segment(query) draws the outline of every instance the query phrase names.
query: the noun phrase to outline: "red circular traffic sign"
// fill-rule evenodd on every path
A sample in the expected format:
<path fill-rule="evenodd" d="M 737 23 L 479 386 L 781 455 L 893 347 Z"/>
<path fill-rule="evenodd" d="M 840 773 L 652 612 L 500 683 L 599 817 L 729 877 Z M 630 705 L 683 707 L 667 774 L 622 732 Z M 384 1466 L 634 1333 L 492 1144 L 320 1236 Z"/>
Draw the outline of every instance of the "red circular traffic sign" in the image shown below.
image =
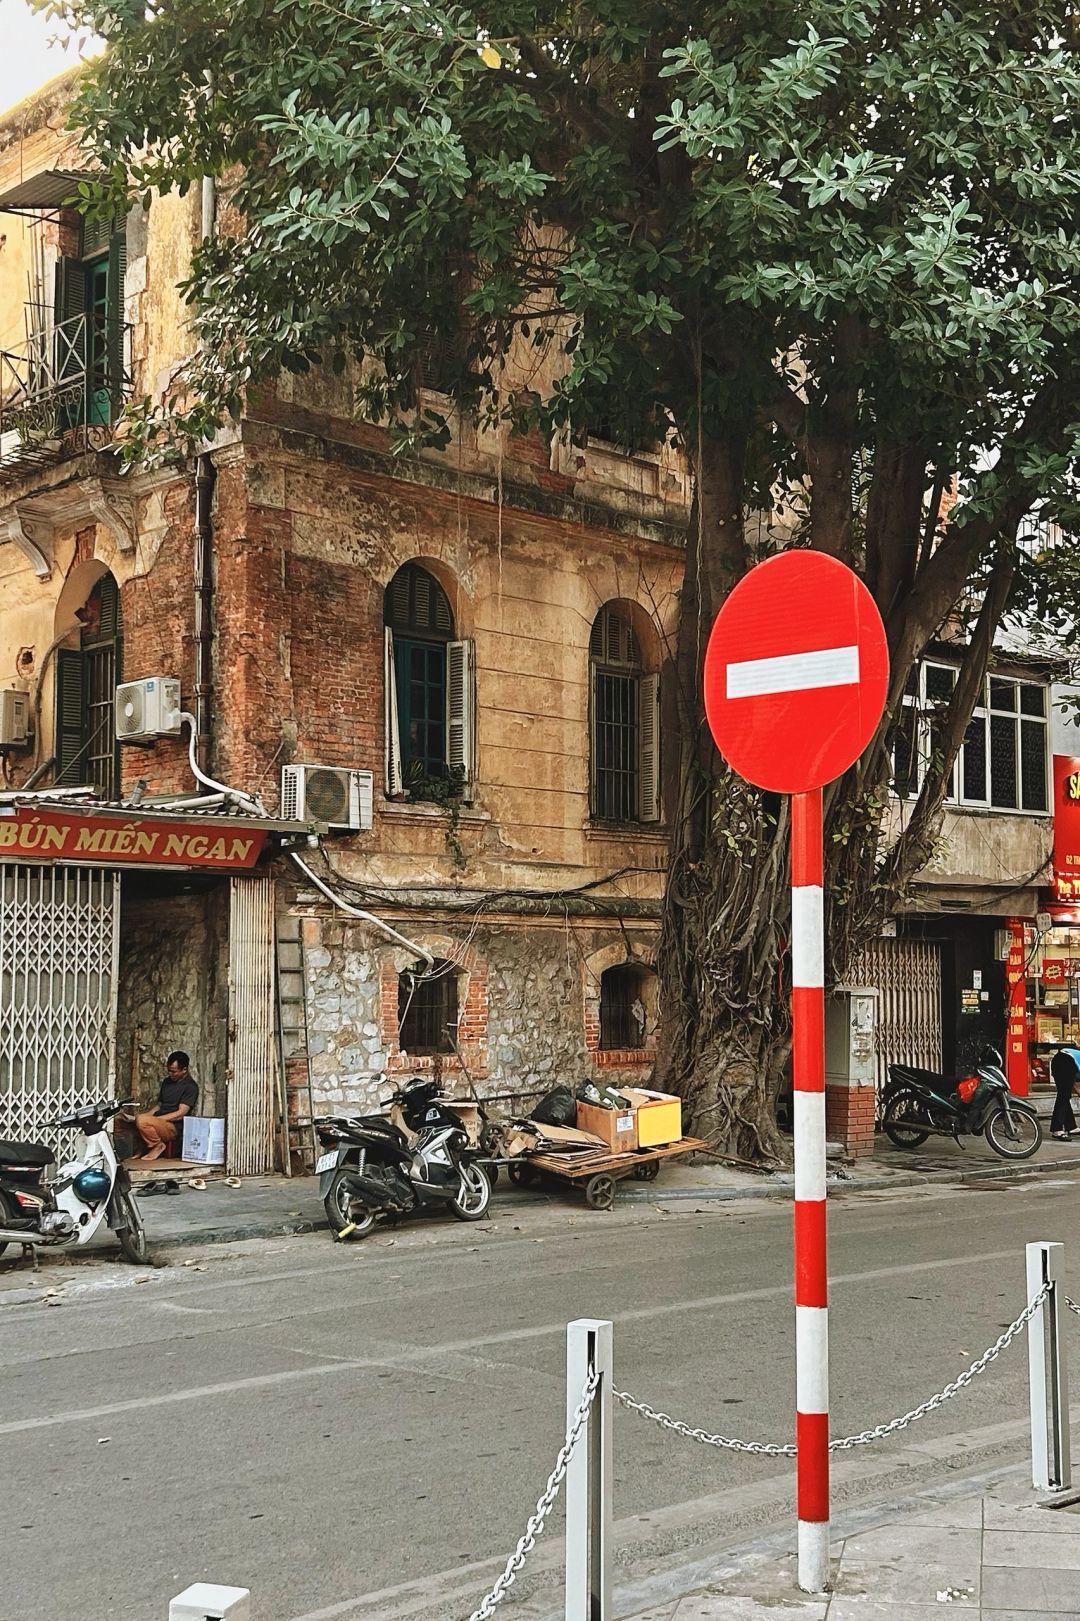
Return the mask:
<path fill-rule="evenodd" d="M 730 766 L 753 785 L 773 792 L 796 793 L 818 788 L 842 775 L 855 762 L 873 736 L 885 707 L 889 668 L 887 644 L 881 617 L 868 589 L 848 567 L 824 553 L 799 549 L 783 552 L 754 567 L 733 590 L 721 608 L 711 632 L 704 664 L 704 706 L 714 741 Z"/>

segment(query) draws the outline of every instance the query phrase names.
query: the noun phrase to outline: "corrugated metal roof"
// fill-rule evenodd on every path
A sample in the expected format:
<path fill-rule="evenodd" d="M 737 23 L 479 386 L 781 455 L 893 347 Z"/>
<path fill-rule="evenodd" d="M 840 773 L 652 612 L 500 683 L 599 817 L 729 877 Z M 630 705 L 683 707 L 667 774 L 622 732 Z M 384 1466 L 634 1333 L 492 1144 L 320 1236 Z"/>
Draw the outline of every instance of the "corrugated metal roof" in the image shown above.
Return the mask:
<path fill-rule="evenodd" d="M 74 196 L 79 182 L 93 177 L 91 170 L 77 171 L 50 169 L 14 184 L 0 194 L 0 211 L 24 209 L 59 209 Z"/>

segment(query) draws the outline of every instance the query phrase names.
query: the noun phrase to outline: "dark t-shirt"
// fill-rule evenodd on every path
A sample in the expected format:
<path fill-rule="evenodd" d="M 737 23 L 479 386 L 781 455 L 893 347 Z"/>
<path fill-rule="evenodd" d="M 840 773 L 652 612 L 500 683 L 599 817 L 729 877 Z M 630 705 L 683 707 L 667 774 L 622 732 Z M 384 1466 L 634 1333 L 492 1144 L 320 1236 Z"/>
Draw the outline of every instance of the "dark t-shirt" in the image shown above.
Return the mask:
<path fill-rule="evenodd" d="M 158 1105 L 155 1111 L 157 1115 L 171 1114 L 182 1105 L 188 1105 L 188 1112 L 193 1114 L 198 1102 L 198 1087 L 194 1077 L 190 1072 L 181 1077 L 166 1076 L 161 1083 Z M 182 1120 L 172 1122 L 179 1136 L 183 1129 Z"/>

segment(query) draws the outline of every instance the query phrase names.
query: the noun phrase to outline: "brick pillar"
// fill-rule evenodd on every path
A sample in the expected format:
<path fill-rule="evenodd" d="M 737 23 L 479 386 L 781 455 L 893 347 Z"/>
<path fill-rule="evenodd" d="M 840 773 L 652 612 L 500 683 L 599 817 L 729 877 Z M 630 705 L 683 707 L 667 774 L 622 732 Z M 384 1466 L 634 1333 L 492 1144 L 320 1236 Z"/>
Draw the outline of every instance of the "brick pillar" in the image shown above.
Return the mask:
<path fill-rule="evenodd" d="M 850 1158 L 868 1157 L 873 1154 L 874 1146 L 876 1103 L 876 1091 L 873 1085 L 852 1085 L 826 1084 L 826 1131 L 828 1140 L 841 1142 Z"/>

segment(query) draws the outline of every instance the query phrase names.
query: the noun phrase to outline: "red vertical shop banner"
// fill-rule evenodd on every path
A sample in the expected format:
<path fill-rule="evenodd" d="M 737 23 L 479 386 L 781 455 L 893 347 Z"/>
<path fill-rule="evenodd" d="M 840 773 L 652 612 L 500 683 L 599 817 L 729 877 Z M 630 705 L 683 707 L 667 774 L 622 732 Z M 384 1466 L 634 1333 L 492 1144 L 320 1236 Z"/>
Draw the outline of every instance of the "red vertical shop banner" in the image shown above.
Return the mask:
<path fill-rule="evenodd" d="M 1007 1001 L 1006 1064 L 1006 1075 L 1011 1092 L 1018 1096 L 1028 1096 L 1030 1085 L 1029 1041 L 1026 990 L 1026 943 L 1024 921 L 1018 918 L 1010 918 L 1006 922 L 1010 937 L 1006 965 Z"/>
<path fill-rule="evenodd" d="M 1054 755 L 1053 774 L 1054 779 L 1052 885 L 1055 897 L 1060 900 L 1070 900 L 1080 897 L 1080 757 Z"/>

